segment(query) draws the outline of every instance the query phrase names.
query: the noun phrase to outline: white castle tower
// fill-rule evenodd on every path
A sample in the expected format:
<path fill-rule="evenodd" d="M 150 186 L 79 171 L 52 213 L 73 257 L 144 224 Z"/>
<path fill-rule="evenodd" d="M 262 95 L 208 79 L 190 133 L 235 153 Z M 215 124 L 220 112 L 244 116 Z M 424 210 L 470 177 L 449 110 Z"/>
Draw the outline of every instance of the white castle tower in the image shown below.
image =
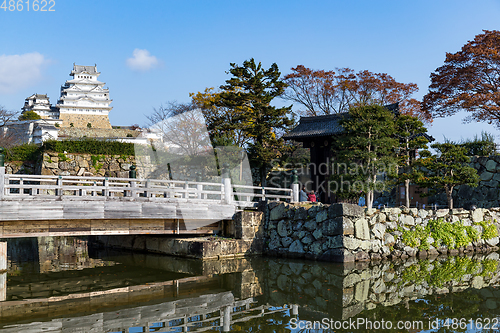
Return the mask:
<path fill-rule="evenodd" d="M 58 111 L 58 118 L 63 121 L 62 127 L 89 127 L 89 125 L 93 128 L 112 128 L 109 121 L 108 115 L 112 108 L 109 104 L 113 101 L 109 98 L 109 89 L 104 88 L 105 83 L 97 80 L 100 74 L 97 70 L 96 65 L 92 66 L 82 66 L 74 64 L 73 69 L 70 74 L 73 78 L 67 81 L 61 87 L 61 96 L 55 107 Z"/>
<path fill-rule="evenodd" d="M 26 97 L 25 103 L 22 109 L 22 114 L 29 111 L 33 111 L 37 113 L 42 119 L 58 119 L 59 114 L 58 110 L 52 107 L 49 100 L 48 96 L 45 94 L 34 94 L 27 98 Z"/>

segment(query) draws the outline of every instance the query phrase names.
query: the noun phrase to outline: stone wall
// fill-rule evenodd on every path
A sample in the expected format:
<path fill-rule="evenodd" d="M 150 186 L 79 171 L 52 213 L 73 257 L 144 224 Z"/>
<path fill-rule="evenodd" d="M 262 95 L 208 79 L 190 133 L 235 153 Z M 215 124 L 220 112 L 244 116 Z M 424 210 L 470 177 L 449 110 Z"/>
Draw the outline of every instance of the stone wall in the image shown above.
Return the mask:
<path fill-rule="evenodd" d="M 480 179 L 478 186 L 474 188 L 467 186 L 460 186 L 454 189 L 454 206 L 468 209 L 474 205 L 477 207 L 483 208 L 500 207 L 500 155 L 497 156 L 481 157 L 476 156 L 471 159 L 471 164 L 478 172 Z M 446 205 L 446 197 L 443 193 L 436 201 L 437 202 Z"/>
<path fill-rule="evenodd" d="M 8 174 L 39 174 L 39 165 L 35 162 L 27 161 L 25 162 L 14 161 L 10 162 L 6 162 L 5 165 L 5 172 Z"/>
<path fill-rule="evenodd" d="M 102 115 L 80 114 L 73 114 L 61 113 L 59 119 L 62 120 L 62 127 L 69 127 L 72 122 L 74 127 L 87 128 L 87 124 L 91 122 L 92 128 L 100 128 L 111 129 L 112 127 L 110 124 L 109 119 L 107 115 Z"/>
<path fill-rule="evenodd" d="M 330 205 L 314 204 L 291 204 L 274 202 L 269 205 L 270 212 L 266 231 L 267 239 L 267 253 L 275 256 L 296 257 L 317 260 L 344 262 L 402 258 L 435 256 L 439 254 L 452 254 L 490 251 L 496 249 L 499 242 L 498 234 L 500 217 L 500 208 L 468 210 L 460 209 L 444 209 L 436 210 L 388 208 L 367 210 L 353 204 L 334 204 Z M 462 246 L 457 246 L 451 241 L 448 246 L 444 241 L 423 234 L 431 220 L 442 219 L 450 223 L 462 224 L 460 233 L 476 234 L 479 238 Z M 459 237 L 454 234 L 447 234 L 442 237 Z"/>
<path fill-rule="evenodd" d="M 442 301 L 433 306 L 428 297 L 434 295 L 444 298 L 446 294 L 453 293 L 454 301 L 469 299 L 465 304 L 472 304 L 470 300 L 475 299 L 479 311 L 499 308 L 498 299 L 500 292 L 496 289 L 500 282 L 500 266 L 498 262 L 499 256 L 496 252 L 488 255 L 474 254 L 473 256 L 451 257 L 439 257 L 420 261 L 414 258 L 404 261 L 400 260 L 374 263 L 363 262 L 359 263 L 346 263 L 342 265 L 296 262 L 288 260 L 268 259 L 265 269 L 259 270 L 268 274 L 257 277 L 263 282 L 263 294 L 267 303 L 273 306 L 282 306 L 282 304 L 297 304 L 300 309 L 307 309 L 308 313 L 315 313 L 317 318 L 327 317 L 339 320 L 344 320 L 358 316 L 372 320 L 381 320 L 375 309 L 398 305 L 405 306 L 407 302 L 426 298 L 426 311 L 430 316 L 442 314 Z"/>
<path fill-rule="evenodd" d="M 137 137 L 140 133 L 139 131 L 124 129 L 98 128 L 94 128 L 94 124 L 92 128 L 82 127 L 79 128 L 75 127 L 64 127 L 59 129 L 58 136 L 61 138 L 80 138 L 84 137 L 95 138 L 120 138 L 127 137 L 127 135 L 134 137 Z"/>
<path fill-rule="evenodd" d="M 135 156 L 105 155 L 75 154 L 69 154 L 50 152 L 43 153 L 43 160 L 41 168 L 41 175 L 81 176 L 99 176 L 125 178 L 129 177 L 130 166 L 135 163 Z M 138 173 L 137 178 L 141 177 Z"/>

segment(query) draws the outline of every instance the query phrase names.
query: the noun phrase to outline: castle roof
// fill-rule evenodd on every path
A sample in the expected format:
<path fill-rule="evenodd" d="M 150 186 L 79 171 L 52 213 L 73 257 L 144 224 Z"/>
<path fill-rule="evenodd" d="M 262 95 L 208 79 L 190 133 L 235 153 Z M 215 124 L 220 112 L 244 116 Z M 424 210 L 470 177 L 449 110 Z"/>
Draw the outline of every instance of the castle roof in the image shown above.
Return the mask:
<path fill-rule="evenodd" d="M 344 117 L 348 117 L 350 113 L 346 112 L 341 113 L 309 117 L 301 117 L 298 125 L 289 133 L 283 137 L 286 140 L 296 140 L 300 141 L 302 139 L 318 137 L 330 136 L 342 133 L 344 130 L 339 121 Z M 399 107 L 398 103 L 387 105 L 383 107 L 387 109 L 396 115 L 399 115 Z"/>
<path fill-rule="evenodd" d="M 48 99 L 48 98 L 47 94 L 34 94 L 29 97 L 25 99 Z"/>
<path fill-rule="evenodd" d="M 97 70 L 97 69 L 96 65 L 92 66 L 86 66 L 78 65 L 74 64 L 73 70 L 71 71 L 70 75 L 73 75 L 81 73 L 96 74 L 100 74 Z"/>

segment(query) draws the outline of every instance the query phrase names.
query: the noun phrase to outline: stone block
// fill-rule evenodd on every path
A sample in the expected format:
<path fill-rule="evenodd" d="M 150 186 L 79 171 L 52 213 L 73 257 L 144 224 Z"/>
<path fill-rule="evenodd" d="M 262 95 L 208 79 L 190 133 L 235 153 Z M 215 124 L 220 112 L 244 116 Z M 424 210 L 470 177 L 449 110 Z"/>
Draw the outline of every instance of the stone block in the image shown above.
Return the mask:
<path fill-rule="evenodd" d="M 347 249 L 351 250 L 355 250 L 359 248 L 361 244 L 361 241 L 358 239 L 350 237 L 343 237 L 343 246 Z"/>
<path fill-rule="evenodd" d="M 425 218 L 429 215 L 428 211 L 423 209 L 421 209 L 418 211 L 418 215 L 419 217 L 424 219 Z"/>
<path fill-rule="evenodd" d="M 317 220 L 309 220 L 305 222 L 304 227 L 309 231 L 313 231 L 317 229 Z M 325 212 L 326 214 L 326 211 Z"/>
<path fill-rule="evenodd" d="M 415 225 L 415 221 L 413 216 L 402 214 L 399 218 L 400 222 L 404 225 L 414 226 Z"/>
<path fill-rule="evenodd" d="M 323 252 L 322 247 L 322 246 L 321 242 L 317 241 L 313 243 L 312 243 L 309 248 L 309 252 L 313 254 L 314 258 L 316 258 Z"/>
<path fill-rule="evenodd" d="M 497 162 L 496 162 L 493 160 L 488 160 L 485 165 L 486 170 L 493 173 L 496 171 L 497 166 Z"/>
<path fill-rule="evenodd" d="M 305 252 L 302 244 L 300 240 L 296 240 L 290 245 L 289 250 L 290 253 L 304 254 Z"/>
<path fill-rule="evenodd" d="M 328 211 L 326 209 L 319 211 L 316 215 L 316 217 L 315 222 L 318 223 L 322 222 L 328 218 Z"/>
<path fill-rule="evenodd" d="M 338 248 L 342 248 L 343 246 L 343 240 L 344 236 L 340 235 L 333 237 L 329 237 L 327 242 L 328 244 L 328 248 L 333 249 Z"/>
<path fill-rule="evenodd" d="M 308 213 L 308 211 L 303 207 L 298 207 L 295 211 L 294 216 L 294 220 L 303 220 L 307 219 Z"/>
<path fill-rule="evenodd" d="M 360 251 L 355 254 L 355 260 L 358 261 L 369 261 L 370 259 L 370 258 L 367 252 L 363 251 Z M 367 282 L 369 281 L 364 281 Z"/>
<path fill-rule="evenodd" d="M 438 209 L 435 214 L 436 218 L 444 217 L 444 216 L 448 215 L 449 211 L 449 209 Z"/>
<path fill-rule="evenodd" d="M 284 220 L 282 220 L 278 222 L 277 229 L 278 234 L 282 237 L 285 237 L 290 235 L 292 231 L 288 221 Z"/>
<path fill-rule="evenodd" d="M 488 244 L 490 246 L 494 246 L 498 245 L 499 241 L 499 237 L 495 237 L 490 239 L 485 240 L 486 244 Z"/>
<path fill-rule="evenodd" d="M 345 234 L 344 235 L 354 235 L 354 225 L 351 220 L 345 217 L 340 217 L 327 220 L 322 223 L 322 233 L 329 236 Z"/>
<path fill-rule="evenodd" d="M 271 209 L 270 214 L 270 220 L 279 220 L 284 218 L 287 208 L 284 204 L 280 204 L 275 207 Z"/>
<path fill-rule="evenodd" d="M 317 259 L 321 261 L 336 262 L 340 262 L 344 263 L 349 262 L 354 262 L 355 260 L 355 256 L 348 250 L 340 248 L 336 248 L 338 249 L 331 249 L 327 251 L 326 251 L 321 255 Z"/>
<path fill-rule="evenodd" d="M 480 209 L 476 209 L 471 212 L 471 218 L 473 222 L 479 222 L 483 221 L 484 217 L 484 213 L 482 209 L 478 208 Z"/>
<path fill-rule="evenodd" d="M 386 231 L 386 227 L 385 224 L 381 223 L 377 223 L 372 227 L 371 231 L 376 239 L 383 239 L 383 235 L 384 235 Z"/>
<path fill-rule="evenodd" d="M 318 229 L 314 231 L 313 234 L 314 238 L 317 240 L 323 237 L 323 234 L 321 230 L 319 229 Z"/>
<path fill-rule="evenodd" d="M 359 217 L 364 216 L 364 209 L 358 205 L 342 203 L 340 204 L 332 204 L 328 209 L 328 216 L 331 218 L 339 217 L 343 216 L 352 217 Z"/>
<path fill-rule="evenodd" d="M 393 235 L 389 233 L 385 233 L 387 234 L 384 234 L 384 238 L 383 241 L 385 246 L 393 246 L 395 243 L 395 239 Z"/>
<path fill-rule="evenodd" d="M 44 165 L 45 168 L 54 169 L 58 168 L 58 163 L 56 162 L 51 163 L 46 161 L 45 160 Z"/>
<path fill-rule="evenodd" d="M 370 239 L 370 230 L 369 228 L 367 219 L 363 218 L 361 218 L 354 222 L 355 228 L 355 234 L 357 238 L 362 239 Z"/>
<path fill-rule="evenodd" d="M 281 238 L 281 242 L 283 246 L 283 247 L 288 248 L 293 241 L 294 240 L 290 237 L 286 237 L 282 239 Z"/>
<path fill-rule="evenodd" d="M 66 170 L 70 169 L 70 166 L 68 162 L 59 162 L 59 164 L 58 165 L 60 170 Z"/>
<path fill-rule="evenodd" d="M 310 235 L 309 235 L 305 236 L 305 237 L 301 239 L 302 244 L 308 245 L 309 244 L 313 242 L 314 240 L 314 238 Z"/>
<path fill-rule="evenodd" d="M 480 177 L 480 181 L 487 181 L 491 180 L 494 174 L 492 172 L 484 171 L 485 172 L 481 173 Z"/>

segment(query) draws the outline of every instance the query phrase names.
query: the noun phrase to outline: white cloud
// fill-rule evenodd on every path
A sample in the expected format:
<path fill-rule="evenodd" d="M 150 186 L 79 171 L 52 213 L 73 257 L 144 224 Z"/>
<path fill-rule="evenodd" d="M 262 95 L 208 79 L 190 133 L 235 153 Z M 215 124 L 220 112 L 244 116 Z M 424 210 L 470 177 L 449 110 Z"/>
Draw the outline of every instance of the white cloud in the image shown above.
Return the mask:
<path fill-rule="evenodd" d="M 127 59 L 127 65 L 130 69 L 144 72 L 160 66 L 160 61 L 147 50 L 138 49 L 136 48 L 133 52 L 133 57 Z"/>
<path fill-rule="evenodd" d="M 0 55 L 0 93 L 13 93 L 36 84 L 42 77 L 42 68 L 48 62 L 43 55 L 37 52 L 32 53 L 28 53 L 20 55 Z"/>

